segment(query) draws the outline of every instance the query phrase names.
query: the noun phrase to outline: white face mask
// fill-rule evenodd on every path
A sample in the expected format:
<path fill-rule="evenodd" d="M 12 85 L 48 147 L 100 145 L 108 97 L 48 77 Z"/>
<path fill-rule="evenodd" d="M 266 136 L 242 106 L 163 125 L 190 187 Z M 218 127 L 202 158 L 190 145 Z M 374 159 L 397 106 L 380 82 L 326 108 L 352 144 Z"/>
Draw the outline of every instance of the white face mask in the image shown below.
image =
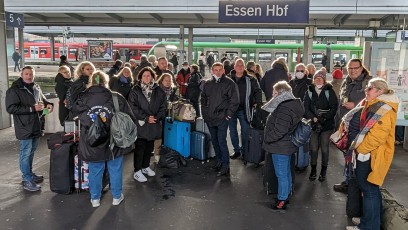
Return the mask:
<path fill-rule="evenodd" d="M 185 66 L 181 67 L 185 70 L 186 70 L 190 67 L 183 67 Z"/>
<path fill-rule="evenodd" d="M 296 72 L 295 75 L 295 76 L 297 79 L 301 79 L 304 78 L 304 73 L 300 72 Z"/>
<path fill-rule="evenodd" d="M 322 85 L 317 85 L 316 83 L 316 87 L 319 89 L 320 89 L 324 86 Z"/>

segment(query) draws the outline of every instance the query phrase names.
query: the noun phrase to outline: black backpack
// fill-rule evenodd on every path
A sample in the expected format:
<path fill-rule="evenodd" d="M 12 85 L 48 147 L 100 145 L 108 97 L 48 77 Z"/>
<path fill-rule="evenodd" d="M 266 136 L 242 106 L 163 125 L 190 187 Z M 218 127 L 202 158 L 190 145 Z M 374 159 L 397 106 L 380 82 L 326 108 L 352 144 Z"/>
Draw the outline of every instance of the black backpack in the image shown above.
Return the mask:
<path fill-rule="evenodd" d="M 109 129 L 105 123 L 104 123 L 99 115 L 96 115 L 95 120 L 88 130 L 86 142 L 92 147 L 95 147 L 105 143 L 110 139 L 110 133 Z"/>

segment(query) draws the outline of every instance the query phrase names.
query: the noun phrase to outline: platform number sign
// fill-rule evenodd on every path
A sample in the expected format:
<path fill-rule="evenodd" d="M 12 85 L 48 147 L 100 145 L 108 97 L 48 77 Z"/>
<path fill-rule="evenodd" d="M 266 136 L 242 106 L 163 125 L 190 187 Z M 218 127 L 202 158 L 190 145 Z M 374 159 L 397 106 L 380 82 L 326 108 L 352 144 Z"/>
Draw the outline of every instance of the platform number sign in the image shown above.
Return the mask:
<path fill-rule="evenodd" d="M 15 13 L 6 11 L 5 13 L 5 17 L 6 25 L 7 27 L 11 27 L 24 28 L 24 18 L 23 14 Z"/>

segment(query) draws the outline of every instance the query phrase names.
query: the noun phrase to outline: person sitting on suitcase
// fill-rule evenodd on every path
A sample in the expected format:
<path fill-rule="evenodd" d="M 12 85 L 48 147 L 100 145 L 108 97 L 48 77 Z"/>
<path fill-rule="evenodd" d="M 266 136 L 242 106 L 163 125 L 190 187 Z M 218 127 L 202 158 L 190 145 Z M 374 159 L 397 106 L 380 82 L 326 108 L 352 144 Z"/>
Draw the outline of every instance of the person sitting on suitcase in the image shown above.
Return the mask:
<path fill-rule="evenodd" d="M 217 162 L 214 168 L 218 171 L 217 176 L 228 176 L 230 172 L 229 163 L 229 152 L 226 139 L 229 121 L 236 111 L 239 105 L 238 86 L 229 78 L 225 76 L 222 63 L 217 62 L 212 65 L 212 78 L 205 83 L 201 96 L 201 108 L 203 117 L 209 128 L 211 135 L 211 139 L 216 155 Z"/>
<path fill-rule="evenodd" d="M 272 206 L 272 210 L 285 210 L 289 194 L 292 190 L 292 177 L 290 168 L 291 156 L 299 149 L 292 143 L 291 136 L 297 125 L 301 120 L 304 114 L 304 110 L 303 105 L 300 99 L 296 99 L 292 92 L 292 89 L 286 81 L 278 81 L 273 87 L 272 99 L 261 108 L 270 113 L 267 120 L 264 132 L 264 137 L 263 148 L 266 152 L 271 153 L 275 173 L 278 180 L 278 190 L 277 201 Z"/>
<path fill-rule="evenodd" d="M 128 101 L 137 120 L 136 124 L 137 126 L 137 139 L 135 143 L 134 154 L 134 173 L 133 178 L 140 182 L 146 182 L 147 178 L 143 175 L 146 174 L 149 176 L 155 176 L 155 172 L 149 168 L 151 154 L 154 148 L 154 140 L 163 138 L 162 137 L 163 128 L 162 123 L 165 118 L 166 110 L 166 94 L 158 84 L 154 80 L 156 76 L 155 72 L 149 67 L 145 67 L 138 73 L 138 82 L 131 90 Z"/>
<path fill-rule="evenodd" d="M 103 178 L 106 163 L 110 179 L 110 189 L 112 193 L 113 200 L 112 205 L 119 205 L 125 197 L 122 192 L 123 162 L 123 154 L 127 150 L 115 146 L 111 152 L 110 145 L 109 130 L 108 137 L 98 145 L 91 146 L 88 139 L 91 135 L 90 127 L 98 120 L 103 122 L 105 127 L 109 127 L 113 116 L 114 108 L 112 93 L 108 86 L 109 77 L 103 71 L 96 71 L 89 78 L 89 82 L 87 88 L 74 105 L 74 109 L 78 111 L 81 127 L 80 131 L 79 150 L 78 156 L 80 160 L 85 161 L 89 163 L 89 189 L 92 207 L 96 207 L 100 206 L 100 202 Z M 121 94 L 117 93 L 120 111 L 126 113 L 135 121 L 133 114 L 126 100 Z"/>
<path fill-rule="evenodd" d="M 43 182 L 43 176 L 37 175 L 32 172 L 32 166 L 34 154 L 38 144 L 41 133 L 41 125 L 40 118 L 45 111 L 52 112 L 53 108 L 53 104 L 48 101 L 42 93 L 40 86 L 34 83 L 35 73 L 34 67 L 29 66 L 22 68 L 21 77 L 14 81 L 11 87 L 7 90 L 5 99 L 7 112 L 13 115 L 16 138 L 18 139 L 20 143 L 19 162 L 23 180 L 22 184 L 24 189 L 32 192 L 41 190 L 41 186 L 37 184 Z"/>
<path fill-rule="evenodd" d="M 256 105 L 261 105 L 262 101 L 262 91 L 256 78 L 249 75 L 245 69 L 245 65 L 244 60 L 240 58 L 236 60 L 234 67 L 229 76 L 233 81 L 237 84 L 239 92 L 239 106 L 237 111 L 233 115 L 229 121 L 229 125 L 231 141 L 234 148 L 234 153 L 231 157 L 231 159 L 236 159 L 242 154 L 246 153 L 245 147 L 246 139 L 246 132 L 250 125 L 250 122 L 252 119 L 253 110 Z M 240 124 L 241 130 L 241 140 L 242 142 L 240 147 L 237 127 L 237 123 L 238 119 Z"/>

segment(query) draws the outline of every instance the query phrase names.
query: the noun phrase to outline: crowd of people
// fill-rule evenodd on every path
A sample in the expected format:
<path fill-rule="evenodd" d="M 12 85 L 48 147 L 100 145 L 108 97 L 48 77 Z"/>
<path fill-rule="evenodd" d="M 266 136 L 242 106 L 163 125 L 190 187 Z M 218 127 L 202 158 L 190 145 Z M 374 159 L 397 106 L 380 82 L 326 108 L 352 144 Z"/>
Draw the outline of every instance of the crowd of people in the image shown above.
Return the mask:
<path fill-rule="evenodd" d="M 363 215 L 358 226 L 350 226 L 346 229 L 379 229 L 381 198 L 379 190 L 389 169 L 394 151 L 396 113 L 398 106 L 398 99 L 383 79 L 373 78 L 360 59 L 350 59 L 347 64 L 348 75 L 344 77 L 340 69 L 332 72 L 333 82 L 327 81 L 327 72 L 324 67 L 319 70 L 312 64 L 297 63 L 292 78 L 284 57 L 273 61 L 271 68 L 264 73 L 260 65 L 252 61 L 246 62 L 238 57 L 233 60 L 223 57 L 223 63 L 216 61 L 212 53 L 206 57 L 203 52 L 194 65 L 184 61 L 179 71 L 177 57 L 174 53 L 170 64 L 166 57 L 142 56 L 139 65 L 131 58 L 127 64 L 118 59 L 107 74 L 96 70 L 94 65 L 87 61 L 79 63 L 72 75 L 72 65 L 62 62 L 55 80 L 55 89 L 59 99 L 59 117 L 61 125 L 77 116 L 82 123 L 79 159 L 89 162 L 89 178 L 91 202 L 94 208 L 100 205 L 102 176 L 106 163 L 110 176 L 110 186 L 113 197 L 113 205 L 119 205 L 124 198 L 122 187 L 123 149 L 117 147 L 110 149 L 107 142 L 97 146 L 90 146 L 86 141 L 87 134 L 92 123 L 100 119 L 109 127 L 114 112 L 111 91 L 118 92 L 120 109 L 132 118 L 137 127 L 137 139 L 134 145 L 134 167 L 133 178 L 141 184 L 157 174 L 150 168 L 151 153 L 154 152 L 154 161 L 158 162 L 158 152 L 162 144 L 163 126 L 169 103 L 184 98 L 192 104 L 198 116 L 202 116 L 209 128 L 212 143 L 216 154 L 214 168 L 218 177 L 230 176 L 230 159 L 240 158 L 245 152 L 246 133 L 253 118 L 253 110 L 259 106 L 269 114 L 264 131 L 263 149 L 270 153 L 278 181 L 278 196 L 271 209 L 278 210 L 286 209 L 293 186 L 290 167 L 291 156 L 300 150 L 291 141 L 291 135 L 302 118 L 310 119 L 313 131 L 310 142 L 303 147 L 311 155 L 309 180 L 325 181 L 328 169 L 330 136 L 346 119 L 348 130 L 348 150 L 345 156 L 345 180 L 333 186 L 335 191 L 347 192 L 349 176 L 356 175 L 363 197 Z M 52 111 L 53 107 L 42 94 L 40 87 L 34 82 L 35 70 L 27 65 L 21 72 L 21 78 L 15 81 L 7 92 L 6 99 L 7 112 L 13 114 L 17 139 L 20 139 L 20 167 L 23 179 L 23 188 L 30 191 L 38 191 L 43 178 L 32 172 L 32 160 L 41 132 L 41 118 L 44 110 Z M 226 138 L 229 129 L 233 150 L 230 155 Z M 204 80 L 206 65 L 212 75 L 208 80 Z M 321 152 L 320 174 L 317 169 L 319 152 Z M 357 160 L 349 161 L 351 155 Z M 241 130 L 236 129 L 239 121 Z M 264 95 L 267 101 L 261 101 Z"/>

